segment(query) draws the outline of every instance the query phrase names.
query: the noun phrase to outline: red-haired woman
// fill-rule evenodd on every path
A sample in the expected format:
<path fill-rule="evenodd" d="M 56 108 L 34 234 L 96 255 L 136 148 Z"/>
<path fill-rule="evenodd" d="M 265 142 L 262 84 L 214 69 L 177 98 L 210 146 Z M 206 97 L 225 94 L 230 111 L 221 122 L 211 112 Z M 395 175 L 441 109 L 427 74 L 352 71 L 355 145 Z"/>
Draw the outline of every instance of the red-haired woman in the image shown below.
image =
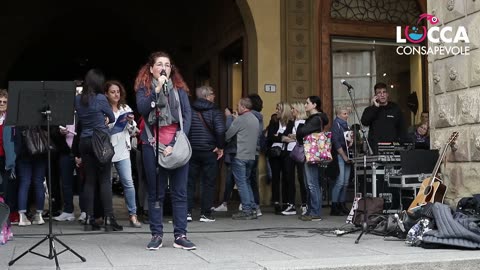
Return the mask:
<path fill-rule="evenodd" d="M 147 143 L 143 145 L 143 160 L 149 192 L 149 218 L 152 237 L 147 246 L 148 250 L 156 250 L 162 246 L 163 238 L 163 202 L 168 179 L 170 179 L 171 198 L 173 211 L 174 237 L 174 247 L 188 250 L 195 249 L 195 245 L 186 238 L 187 229 L 187 198 L 188 164 L 175 169 L 166 169 L 159 165 L 156 156 L 157 151 L 154 147 L 150 147 L 152 143 L 147 131 L 149 130 L 154 142 L 161 143 L 167 146 L 159 155 L 170 155 L 175 143 L 175 134 L 179 127 L 180 112 L 182 115 L 184 132 L 188 134 L 191 123 L 191 110 L 188 97 L 188 88 L 181 75 L 172 63 L 169 55 L 163 52 L 154 52 L 149 56 L 148 61 L 140 70 L 135 81 L 137 108 L 145 120 L 145 127 L 140 136 L 141 140 Z M 176 101 L 176 91 L 178 95 L 180 104 Z"/>

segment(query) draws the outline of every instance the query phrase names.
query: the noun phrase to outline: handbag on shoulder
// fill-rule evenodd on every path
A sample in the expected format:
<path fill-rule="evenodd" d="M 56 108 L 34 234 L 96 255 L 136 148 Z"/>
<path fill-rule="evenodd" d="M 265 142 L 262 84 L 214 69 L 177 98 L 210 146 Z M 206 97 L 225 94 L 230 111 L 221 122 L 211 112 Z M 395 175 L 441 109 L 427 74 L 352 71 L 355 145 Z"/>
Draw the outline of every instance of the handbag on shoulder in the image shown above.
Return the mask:
<path fill-rule="evenodd" d="M 290 153 L 290 158 L 296 162 L 302 163 L 305 162 L 305 157 L 304 146 L 299 144 L 297 141 L 294 147 Z"/>
<path fill-rule="evenodd" d="M 114 148 L 112 145 L 109 134 L 99 129 L 94 129 L 92 137 L 92 146 L 94 154 L 97 159 L 102 165 L 111 162 L 112 159 L 115 153 Z"/>
<path fill-rule="evenodd" d="M 306 136 L 303 138 L 304 143 L 305 159 L 308 164 L 326 164 L 332 161 L 333 159 L 331 151 L 332 147 L 331 142 L 332 132 L 319 132 L 317 133 L 313 133 Z"/>
<path fill-rule="evenodd" d="M 56 149 L 52 141 L 50 139 L 50 146 L 48 143 L 48 132 L 40 127 L 35 126 L 33 127 L 28 127 L 22 131 L 23 141 L 24 142 L 28 152 L 31 155 L 35 155 L 46 154 L 50 148 L 51 151 L 55 151 Z"/>

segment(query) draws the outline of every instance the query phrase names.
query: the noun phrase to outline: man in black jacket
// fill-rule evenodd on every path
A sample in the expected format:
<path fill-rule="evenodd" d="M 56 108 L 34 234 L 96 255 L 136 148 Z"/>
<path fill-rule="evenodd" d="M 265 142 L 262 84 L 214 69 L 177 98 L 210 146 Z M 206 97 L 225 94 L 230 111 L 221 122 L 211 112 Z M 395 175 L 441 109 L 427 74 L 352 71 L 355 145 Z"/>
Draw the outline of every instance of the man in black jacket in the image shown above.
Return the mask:
<path fill-rule="evenodd" d="M 361 120 L 362 124 L 369 127 L 368 137 L 368 141 L 373 150 L 374 154 L 378 154 L 378 142 L 398 142 L 404 140 L 406 137 L 405 123 L 404 122 L 403 114 L 399 106 L 395 103 L 389 101 L 388 98 L 389 97 L 386 84 L 379 82 L 374 87 L 375 94 L 372 99 L 372 105 L 366 108 L 363 113 Z"/>
<path fill-rule="evenodd" d="M 192 149 L 192 156 L 189 163 L 188 196 L 188 213 L 187 220 L 192 222 L 192 210 L 194 206 L 194 201 L 196 181 L 197 177 L 200 177 L 201 187 L 201 215 L 199 221 L 204 222 L 212 222 L 216 220 L 212 215 L 212 208 L 214 197 L 216 178 L 218 170 L 218 161 L 223 155 L 223 150 L 225 142 L 225 126 L 223 116 L 214 103 L 215 94 L 212 88 L 208 86 L 202 86 L 196 89 L 196 100 L 192 105 L 192 122 L 189 134 L 189 138 Z"/>

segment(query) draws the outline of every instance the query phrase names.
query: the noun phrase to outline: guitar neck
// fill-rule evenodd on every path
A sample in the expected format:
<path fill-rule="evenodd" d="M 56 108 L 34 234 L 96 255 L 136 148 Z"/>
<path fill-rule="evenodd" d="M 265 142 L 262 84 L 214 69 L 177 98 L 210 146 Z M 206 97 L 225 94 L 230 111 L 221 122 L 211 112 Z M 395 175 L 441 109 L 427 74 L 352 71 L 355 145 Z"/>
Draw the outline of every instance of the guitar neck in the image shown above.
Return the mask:
<path fill-rule="evenodd" d="M 442 149 L 441 154 L 440 154 L 433 171 L 432 174 L 431 179 L 429 185 L 432 185 L 437 175 L 439 170 L 442 163 L 442 160 L 445 158 L 446 154 L 447 151 L 446 151 L 449 145 L 450 144 L 446 144 Z"/>

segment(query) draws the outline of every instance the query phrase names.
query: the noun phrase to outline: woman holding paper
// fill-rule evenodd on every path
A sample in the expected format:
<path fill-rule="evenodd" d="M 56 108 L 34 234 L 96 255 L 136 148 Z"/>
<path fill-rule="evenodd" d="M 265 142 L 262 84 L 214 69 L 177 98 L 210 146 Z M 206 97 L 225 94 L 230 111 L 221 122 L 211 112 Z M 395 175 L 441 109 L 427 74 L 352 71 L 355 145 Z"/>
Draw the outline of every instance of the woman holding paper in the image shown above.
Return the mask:
<path fill-rule="evenodd" d="M 125 103 L 126 95 L 125 87 L 119 82 L 114 80 L 105 82 L 105 94 L 112 108 L 116 122 L 109 124 L 111 135 L 111 141 L 114 148 L 115 154 L 112 161 L 117 171 L 123 187 L 125 200 L 129 214 L 130 225 L 136 228 L 140 228 L 142 224 L 138 221 L 136 213 L 137 211 L 135 195 L 135 191 L 132 174 L 130 155 L 131 145 L 130 136 L 135 134 L 137 125 L 135 121 L 132 109 Z"/>

